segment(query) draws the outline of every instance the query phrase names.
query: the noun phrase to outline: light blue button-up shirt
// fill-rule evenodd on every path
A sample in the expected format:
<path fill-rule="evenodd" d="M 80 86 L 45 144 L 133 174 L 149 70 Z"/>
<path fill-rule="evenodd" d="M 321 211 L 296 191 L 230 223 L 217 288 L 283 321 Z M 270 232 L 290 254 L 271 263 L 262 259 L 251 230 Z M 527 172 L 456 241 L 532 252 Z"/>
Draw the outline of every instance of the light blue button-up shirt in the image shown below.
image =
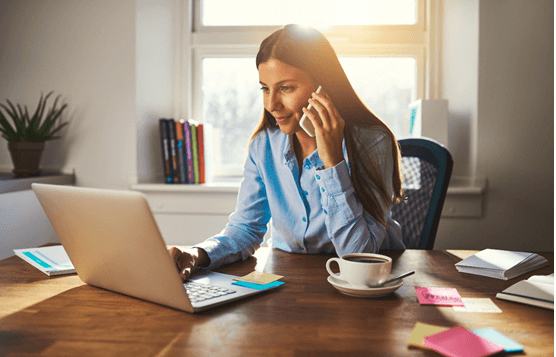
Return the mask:
<path fill-rule="evenodd" d="M 272 217 L 272 247 L 288 252 L 316 254 L 321 253 L 336 253 L 340 256 L 345 254 L 357 252 L 376 252 L 380 249 L 405 249 L 401 237 L 401 229 L 397 222 L 388 217 L 388 230 L 367 213 L 357 198 L 351 179 L 346 159 L 332 168 L 325 169 L 317 150 L 303 160 L 301 172 L 293 148 L 292 137 L 284 134 L 277 128 L 263 130 L 251 143 L 244 168 L 244 176 L 239 190 L 236 210 L 230 217 L 230 221 L 221 233 L 195 246 L 206 251 L 211 261 L 209 269 L 249 257 L 260 245 L 267 230 L 267 225 Z"/>

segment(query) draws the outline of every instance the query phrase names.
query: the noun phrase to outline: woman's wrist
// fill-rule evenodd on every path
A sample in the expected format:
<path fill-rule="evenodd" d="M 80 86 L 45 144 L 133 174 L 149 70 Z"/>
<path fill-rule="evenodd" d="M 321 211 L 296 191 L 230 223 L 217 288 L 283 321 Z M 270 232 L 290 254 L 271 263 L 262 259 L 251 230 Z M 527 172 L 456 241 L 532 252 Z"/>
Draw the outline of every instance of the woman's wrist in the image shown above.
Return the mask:
<path fill-rule="evenodd" d="M 205 267 L 209 265 L 210 263 L 210 259 L 207 254 L 203 249 L 199 248 L 193 248 L 190 250 L 190 254 L 194 257 L 195 265 L 199 267 Z"/>

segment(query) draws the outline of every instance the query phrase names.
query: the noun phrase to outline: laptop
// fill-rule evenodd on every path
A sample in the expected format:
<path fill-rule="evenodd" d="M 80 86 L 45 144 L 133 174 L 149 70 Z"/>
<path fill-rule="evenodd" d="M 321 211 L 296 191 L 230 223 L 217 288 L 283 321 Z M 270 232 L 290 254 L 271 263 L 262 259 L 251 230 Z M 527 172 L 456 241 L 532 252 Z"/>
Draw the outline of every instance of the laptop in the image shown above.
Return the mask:
<path fill-rule="evenodd" d="M 32 183 L 32 187 L 79 277 L 84 282 L 93 286 L 191 313 L 195 313 L 272 289 L 261 290 L 232 284 L 236 276 L 198 269 L 185 283 L 181 280 L 176 266 L 169 254 L 165 243 L 144 195 L 138 192 L 83 188 Z"/>

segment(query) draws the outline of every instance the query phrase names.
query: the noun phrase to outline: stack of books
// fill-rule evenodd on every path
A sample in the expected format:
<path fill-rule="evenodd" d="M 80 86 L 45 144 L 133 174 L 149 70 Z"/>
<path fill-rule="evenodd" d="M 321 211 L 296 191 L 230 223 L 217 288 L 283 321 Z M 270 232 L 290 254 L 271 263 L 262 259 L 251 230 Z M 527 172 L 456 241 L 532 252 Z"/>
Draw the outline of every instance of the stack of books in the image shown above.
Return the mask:
<path fill-rule="evenodd" d="M 554 274 L 544 276 L 536 275 L 532 276 L 526 280 L 522 280 L 514 284 L 497 294 L 496 298 L 521 303 L 544 308 L 554 310 Z"/>
<path fill-rule="evenodd" d="M 535 253 L 521 252 L 492 249 L 485 249 L 455 264 L 456 268 L 460 272 L 490 277 L 504 280 L 508 280 L 548 265 L 548 261 L 543 257 Z"/>
<path fill-rule="evenodd" d="M 163 170 L 165 183 L 200 184 L 205 183 L 210 181 L 212 177 L 213 156 L 212 149 L 212 127 L 207 124 L 203 124 L 190 120 L 178 120 L 161 118 L 159 121 L 159 130 L 160 134 L 163 163 Z"/>

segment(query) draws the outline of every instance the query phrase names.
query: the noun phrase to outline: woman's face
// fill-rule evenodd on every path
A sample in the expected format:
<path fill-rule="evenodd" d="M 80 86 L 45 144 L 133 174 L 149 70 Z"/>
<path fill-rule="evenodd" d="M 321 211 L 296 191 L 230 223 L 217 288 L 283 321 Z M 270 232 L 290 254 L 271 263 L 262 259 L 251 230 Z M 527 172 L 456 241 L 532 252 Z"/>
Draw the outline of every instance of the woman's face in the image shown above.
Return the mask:
<path fill-rule="evenodd" d="M 286 134 L 293 134 L 301 130 L 299 122 L 303 114 L 302 109 L 308 105 L 307 101 L 315 90 L 316 86 L 309 75 L 305 72 L 297 68 L 288 65 L 278 60 L 272 59 L 268 61 L 260 64 L 258 68 L 259 72 L 259 78 L 263 93 L 264 108 L 274 117 L 282 132 Z"/>

